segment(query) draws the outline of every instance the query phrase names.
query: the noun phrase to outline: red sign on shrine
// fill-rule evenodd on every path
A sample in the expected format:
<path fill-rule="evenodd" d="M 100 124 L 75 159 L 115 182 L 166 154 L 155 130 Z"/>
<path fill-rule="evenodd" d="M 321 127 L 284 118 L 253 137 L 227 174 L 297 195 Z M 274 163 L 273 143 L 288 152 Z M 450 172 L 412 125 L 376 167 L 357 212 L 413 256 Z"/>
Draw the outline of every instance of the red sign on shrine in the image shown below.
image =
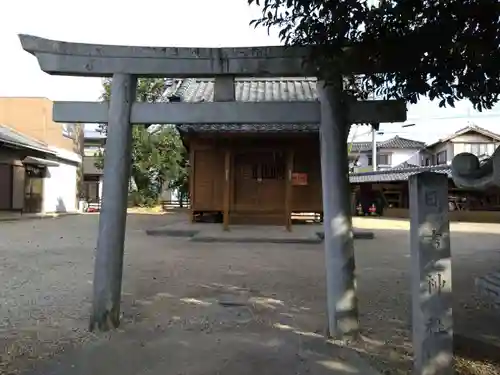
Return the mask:
<path fill-rule="evenodd" d="M 306 173 L 292 173 L 292 185 L 297 186 L 307 186 L 308 184 L 308 174 Z"/>

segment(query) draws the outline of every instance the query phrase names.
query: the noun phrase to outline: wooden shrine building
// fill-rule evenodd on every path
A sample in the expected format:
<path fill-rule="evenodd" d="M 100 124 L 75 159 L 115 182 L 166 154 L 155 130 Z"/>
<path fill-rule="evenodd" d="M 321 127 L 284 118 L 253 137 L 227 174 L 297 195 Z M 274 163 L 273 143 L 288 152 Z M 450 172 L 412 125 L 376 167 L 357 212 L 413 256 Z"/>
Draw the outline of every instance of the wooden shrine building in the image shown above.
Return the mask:
<path fill-rule="evenodd" d="M 319 124 L 208 124 L 178 125 L 178 129 L 190 156 L 190 192 L 192 221 L 208 215 L 223 221 L 226 228 L 231 224 L 285 225 L 290 231 L 292 213 L 323 213 L 319 131 Z M 316 79 L 300 78 L 266 79 L 258 78 L 245 78 L 235 80 L 235 100 L 245 102 L 285 101 L 317 101 Z M 214 80 L 189 79 L 182 83 L 176 93 L 176 100 L 183 102 L 214 102 Z"/>

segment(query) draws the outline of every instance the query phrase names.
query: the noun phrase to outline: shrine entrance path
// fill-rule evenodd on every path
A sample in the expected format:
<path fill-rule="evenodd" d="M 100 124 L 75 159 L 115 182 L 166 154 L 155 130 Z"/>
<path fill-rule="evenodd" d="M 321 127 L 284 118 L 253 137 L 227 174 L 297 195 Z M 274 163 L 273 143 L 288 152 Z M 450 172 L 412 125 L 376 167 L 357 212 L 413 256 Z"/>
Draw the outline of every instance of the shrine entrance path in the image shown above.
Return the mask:
<path fill-rule="evenodd" d="M 370 353 L 357 356 L 352 351 L 325 344 L 322 337 L 325 326 L 324 258 L 322 245 L 277 244 L 194 243 L 181 238 L 147 236 L 143 229 L 161 226 L 183 218 L 175 214 L 165 215 L 129 215 L 128 220 L 124 271 L 122 328 L 115 333 L 95 335 L 87 332 L 87 328 L 91 298 L 93 263 L 98 215 L 87 215 L 0 224 L 0 318 L 0 348 L 6 348 L 1 352 L 0 373 L 53 375 L 90 374 L 283 374 L 371 374 L 366 362 L 389 373 L 407 371 L 411 365 L 411 355 L 408 232 L 404 230 L 375 229 L 375 240 L 356 241 L 356 248 L 361 320 L 365 342 L 355 347 Z M 500 234 L 453 231 L 452 243 L 456 330 L 461 334 L 493 342 L 500 338 L 500 314 L 484 305 L 474 291 L 474 278 L 500 268 Z"/>

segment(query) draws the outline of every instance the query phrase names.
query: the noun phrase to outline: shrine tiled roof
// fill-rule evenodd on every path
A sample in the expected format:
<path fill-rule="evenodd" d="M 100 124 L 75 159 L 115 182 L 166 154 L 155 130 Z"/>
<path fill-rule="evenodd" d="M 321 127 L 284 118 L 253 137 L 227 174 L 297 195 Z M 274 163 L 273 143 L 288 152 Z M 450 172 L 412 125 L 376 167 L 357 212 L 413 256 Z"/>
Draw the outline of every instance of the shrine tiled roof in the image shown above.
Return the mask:
<path fill-rule="evenodd" d="M 316 78 L 301 78 L 247 78 L 235 80 L 235 101 L 253 102 L 272 101 L 317 101 Z M 181 133 L 191 132 L 257 133 L 316 133 L 319 129 L 319 124 L 199 124 L 193 125 L 185 124 L 176 126 Z M 214 79 L 186 79 L 179 87 L 175 94 L 183 102 L 212 102 L 214 98 Z"/>
<path fill-rule="evenodd" d="M 316 86 L 316 78 L 276 78 L 270 79 L 258 78 L 235 79 L 235 100 L 247 102 L 278 101 L 313 101 L 318 100 Z M 175 94 L 181 97 L 182 102 L 212 102 L 214 99 L 214 79 L 186 79 Z"/>
<path fill-rule="evenodd" d="M 388 182 L 407 181 L 411 175 L 426 171 L 446 174 L 451 179 L 451 168 L 447 165 L 438 165 L 436 166 L 431 166 L 407 168 L 393 168 L 391 169 L 373 172 L 363 172 L 350 174 L 349 177 L 351 183 L 365 183 Z"/>

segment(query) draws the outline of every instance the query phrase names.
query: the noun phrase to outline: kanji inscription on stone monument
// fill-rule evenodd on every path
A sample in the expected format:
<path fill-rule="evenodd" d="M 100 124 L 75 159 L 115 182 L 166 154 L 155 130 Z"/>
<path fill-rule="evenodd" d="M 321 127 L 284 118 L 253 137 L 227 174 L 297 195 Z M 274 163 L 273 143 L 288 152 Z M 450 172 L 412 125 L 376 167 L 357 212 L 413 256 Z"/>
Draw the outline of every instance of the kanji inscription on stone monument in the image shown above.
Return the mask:
<path fill-rule="evenodd" d="M 425 202 L 427 206 L 432 207 L 437 207 L 438 202 L 437 201 L 437 192 L 435 191 L 429 191 L 425 192 Z"/>
<path fill-rule="evenodd" d="M 424 172 L 410 177 L 409 183 L 410 193 L 411 233 L 412 300 L 413 322 L 414 368 L 414 375 L 453 375 L 453 341 L 451 261 L 448 209 L 448 177 L 443 174 Z"/>
<path fill-rule="evenodd" d="M 428 275 L 427 277 L 428 289 L 429 296 L 433 293 L 441 294 L 442 289 L 446 286 L 446 281 L 443 277 L 441 273 L 436 274 L 438 275 Z"/>

